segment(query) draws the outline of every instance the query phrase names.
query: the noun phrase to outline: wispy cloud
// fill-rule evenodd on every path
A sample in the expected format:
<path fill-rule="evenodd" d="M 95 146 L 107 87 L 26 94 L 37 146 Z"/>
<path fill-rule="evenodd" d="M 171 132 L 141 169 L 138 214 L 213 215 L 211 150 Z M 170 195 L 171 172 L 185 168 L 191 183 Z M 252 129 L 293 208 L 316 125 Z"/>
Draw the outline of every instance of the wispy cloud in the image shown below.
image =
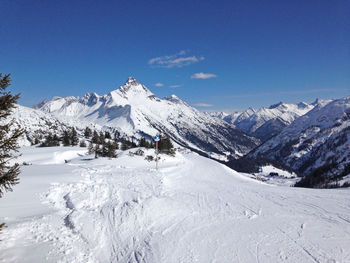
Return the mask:
<path fill-rule="evenodd" d="M 191 76 L 191 79 L 206 79 L 213 78 L 217 77 L 217 75 L 212 73 L 207 73 L 199 72 L 201 73 L 196 73 Z"/>
<path fill-rule="evenodd" d="M 155 67 L 168 68 L 178 67 L 179 68 L 198 62 L 205 59 L 203 56 L 198 57 L 196 56 L 188 56 L 186 51 L 183 50 L 173 55 L 170 55 L 152 58 L 148 61 L 148 64 Z"/>
<path fill-rule="evenodd" d="M 195 103 L 197 104 L 193 104 L 193 106 L 202 107 L 212 107 L 213 105 L 212 104 L 202 103 Z"/>
<path fill-rule="evenodd" d="M 165 85 L 163 83 L 157 82 L 159 83 L 155 83 L 154 86 L 158 87 L 162 87 Z"/>
<path fill-rule="evenodd" d="M 178 88 L 182 86 L 183 85 L 170 85 L 169 88 Z"/>

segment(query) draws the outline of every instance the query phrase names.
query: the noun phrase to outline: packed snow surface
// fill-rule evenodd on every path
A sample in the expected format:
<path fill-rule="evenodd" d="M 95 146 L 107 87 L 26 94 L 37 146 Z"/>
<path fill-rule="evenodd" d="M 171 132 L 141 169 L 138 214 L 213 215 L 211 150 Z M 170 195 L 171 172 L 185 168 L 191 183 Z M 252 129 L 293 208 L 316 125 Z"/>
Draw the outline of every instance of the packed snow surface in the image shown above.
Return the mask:
<path fill-rule="evenodd" d="M 31 162 L 30 166 L 22 166 L 21 183 L 0 199 L 0 222 L 6 222 L 7 226 L 0 235 L 0 262 L 281 262 L 350 262 L 350 193 L 348 189 L 320 190 L 272 186 L 248 178 L 214 161 L 189 152 L 177 152 L 175 157 L 161 156 L 159 170 L 155 170 L 155 163 L 146 161 L 144 156 L 129 156 L 128 152 L 120 152 L 117 159 L 82 157 L 71 153 L 80 148 L 55 147 L 44 149 L 31 147 L 23 149 L 22 161 Z M 70 160 L 66 163 L 54 162 L 58 152 Z M 154 153 L 150 150 L 144 154 L 149 155 Z"/>

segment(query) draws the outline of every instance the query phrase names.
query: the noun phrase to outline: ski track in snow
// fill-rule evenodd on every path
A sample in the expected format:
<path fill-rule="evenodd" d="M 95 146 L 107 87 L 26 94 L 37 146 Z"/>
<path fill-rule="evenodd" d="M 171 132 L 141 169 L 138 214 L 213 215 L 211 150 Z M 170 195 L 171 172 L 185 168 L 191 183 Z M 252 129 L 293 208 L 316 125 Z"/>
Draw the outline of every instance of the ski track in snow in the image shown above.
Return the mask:
<path fill-rule="evenodd" d="M 53 183 L 47 192 L 41 194 L 41 201 L 46 205 L 53 208 L 53 212 L 11 224 L 0 237 L 7 242 L 0 242 L 0 262 L 30 262 L 30 258 L 23 258 L 25 249 L 21 249 L 21 245 L 42 253 L 35 257 L 38 262 L 177 262 L 350 262 L 350 199 L 348 190 L 313 190 L 271 186 L 249 180 L 217 163 L 192 154 L 177 154 L 176 158 L 168 158 L 157 172 L 148 162 L 135 158 L 137 165 L 124 165 L 122 157 L 116 160 L 78 161 L 70 163 L 72 176 L 82 177 L 75 182 L 65 183 Z M 13 253 L 12 247 L 17 247 L 18 256 Z"/>

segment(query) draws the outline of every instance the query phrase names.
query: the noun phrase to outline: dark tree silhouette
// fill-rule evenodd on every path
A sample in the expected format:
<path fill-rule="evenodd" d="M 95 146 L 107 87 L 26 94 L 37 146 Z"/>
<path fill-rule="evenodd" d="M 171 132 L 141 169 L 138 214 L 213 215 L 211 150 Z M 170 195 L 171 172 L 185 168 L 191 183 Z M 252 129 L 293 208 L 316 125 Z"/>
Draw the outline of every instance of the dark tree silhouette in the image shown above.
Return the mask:
<path fill-rule="evenodd" d="M 86 127 L 84 131 L 84 134 L 85 138 L 90 138 L 92 136 L 92 132 L 90 128 L 88 127 Z"/>
<path fill-rule="evenodd" d="M 10 86 L 11 79 L 9 74 L 3 76 L 0 72 L 0 197 L 2 197 L 5 191 L 12 191 L 12 187 L 20 182 L 18 176 L 20 172 L 19 168 L 19 164 L 10 165 L 9 161 L 15 158 L 14 152 L 17 152 L 19 147 L 17 141 L 18 139 L 24 132 L 21 128 L 14 128 L 14 120 L 9 118 L 13 109 L 20 95 L 11 95 L 11 93 L 5 90 Z"/>
<path fill-rule="evenodd" d="M 71 145 L 74 146 L 78 145 L 79 141 L 78 135 L 77 132 L 73 126 L 70 136 Z"/>
<path fill-rule="evenodd" d="M 71 143 L 70 137 L 71 137 L 69 132 L 66 130 L 65 130 L 62 137 L 62 141 L 64 146 L 69 146 Z"/>
<path fill-rule="evenodd" d="M 96 144 L 99 143 L 99 136 L 96 130 L 93 131 L 92 140 L 91 139 L 92 143 Z"/>

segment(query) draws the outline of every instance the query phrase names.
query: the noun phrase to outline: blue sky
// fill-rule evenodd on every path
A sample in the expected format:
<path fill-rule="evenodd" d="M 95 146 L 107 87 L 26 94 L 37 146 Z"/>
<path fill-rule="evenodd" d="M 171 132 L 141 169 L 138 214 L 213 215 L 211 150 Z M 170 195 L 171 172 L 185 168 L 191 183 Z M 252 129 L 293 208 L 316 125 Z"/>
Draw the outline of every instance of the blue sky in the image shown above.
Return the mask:
<path fill-rule="evenodd" d="M 174 94 L 203 110 L 241 109 L 265 106 L 281 101 L 287 102 L 312 101 L 316 98 L 337 98 L 350 95 L 350 1 L 311 0 L 303 1 L 206 1 L 61 1 L 0 0 L 0 72 L 12 74 L 12 93 L 21 93 L 20 104 L 30 106 L 52 96 L 81 96 L 88 92 L 94 91 L 100 94 L 105 94 L 123 84 L 129 76 L 133 76 L 160 97 Z"/>

